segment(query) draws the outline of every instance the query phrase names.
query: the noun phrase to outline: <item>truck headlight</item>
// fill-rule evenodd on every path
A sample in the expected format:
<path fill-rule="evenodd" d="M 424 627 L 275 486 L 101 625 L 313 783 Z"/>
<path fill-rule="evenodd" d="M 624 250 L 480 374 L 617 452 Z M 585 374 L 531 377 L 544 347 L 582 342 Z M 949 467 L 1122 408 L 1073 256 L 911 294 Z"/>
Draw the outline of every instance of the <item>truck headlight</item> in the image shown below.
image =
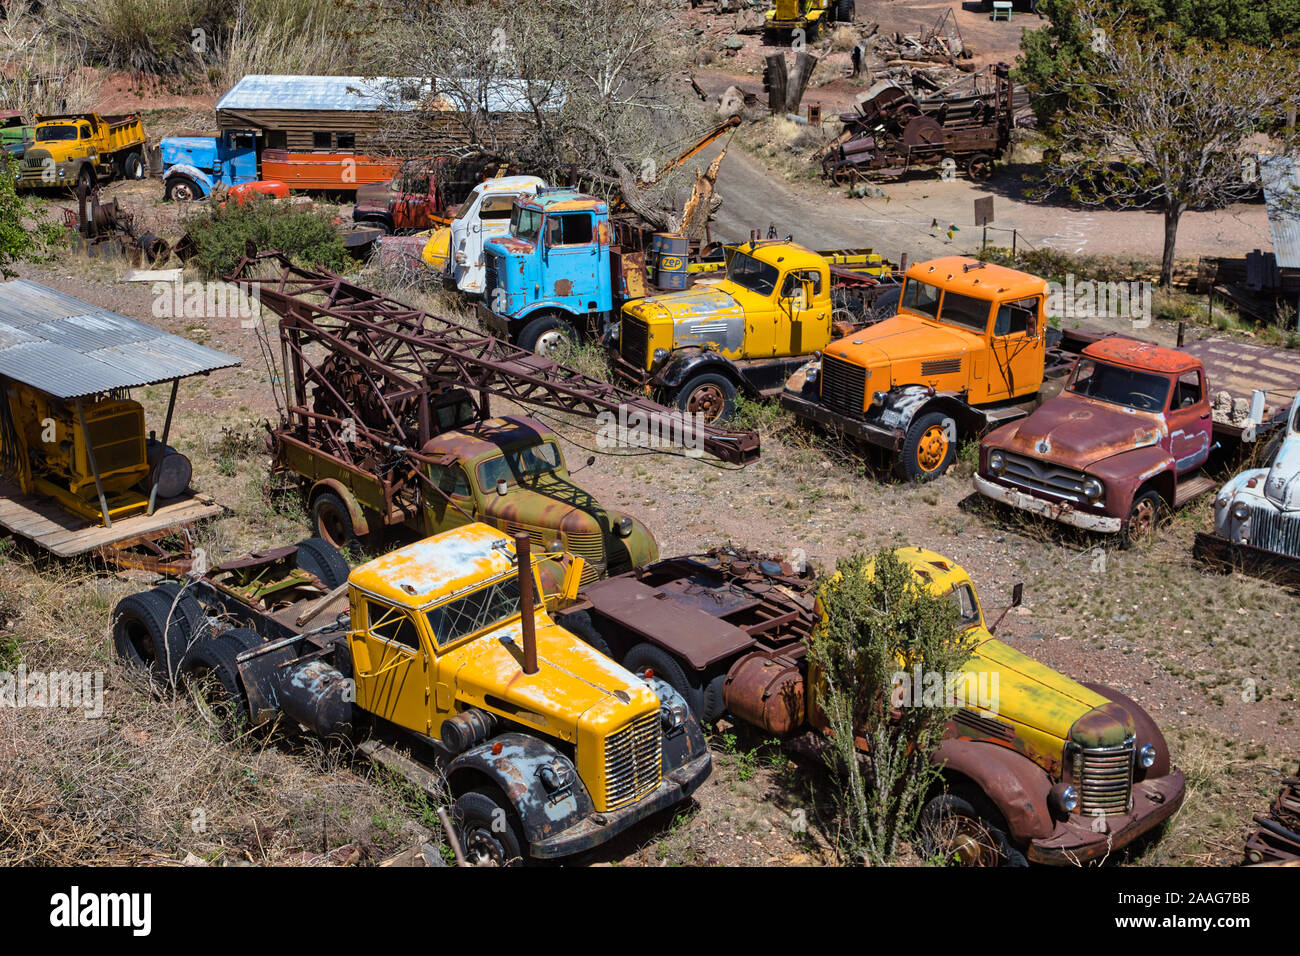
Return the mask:
<path fill-rule="evenodd" d="M 1096 504 L 1101 500 L 1104 489 L 1104 486 L 1097 478 L 1087 477 L 1082 484 L 1082 491 L 1090 503 Z"/>
<path fill-rule="evenodd" d="M 652 359 L 654 364 L 657 365 L 665 361 L 668 356 L 668 351 L 663 348 L 656 348 L 652 354 Z"/>
<path fill-rule="evenodd" d="M 1157 757 L 1157 750 L 1155 746 L 1151 744 L 1146 744 L 1138 751 L 1137 760 L 1140 767 L 1147 769 L 1153 765 Z"/>
<path fill-rule="evenodd" d="M 557 538 L 550 543 L 549 547 L 549 551 L 554 552 L 560 552 L 564 551 L 563 542 Z"/>
<path fill-rule="evenodd" d="M 1005 457 L 1002 451 L 994 450 L 990 452 L 988 459 L 988 467 L 991 473 L 997 475 L 1001 475 L 1005 468 Z"/>
<path fill-rule="evenodd" d="M 1062 782 L 1055 785 L 1049 793 L 1049 801 L 1058 812 L 1066 814 L 1070 813 L 1077 809 L 1079 804 L 1079 793 L 1076 787 L 1066 782 Z"/>
<path fill-rule="evenodd" d="M 661 705 L 661 717 L 664 728 L 668 730 L 676 729 L 685 723 L 687 716 L 687 708 L 683 703 L 678 702 Z"/>
<path fill-rule="evenodd" d="M 569 787 L 573 780 L 573 774 L 570 767 L 557 761 L 552 763 L 543 765 L 538 771 L 538 775 L 543 785 L 548 791 L 553 793 Z"/>
<path fill-rule="evenodd" d="M 1233 504 L 1231 508 L 1231 512 L 1232 517 L 1238 520 L 1245 520 L 1249 515 L 1249 507 L 1243 502 L 1238 501 Z"/>
<path fill-rule="evenodd" d="M 633 520 L 629 517 L 622 517 L 619 521 L 616 527 L 617 533 L 620 537 L 626 537 L 630 536 L 634 529 L 634 525 Z"/>
<path fill-rule="evenodd" d="M 872 400 L 873 405 L 878 407 L 884 405 L 888 397 L 886 392 L 882 391 L 877 391 L 873 393 Z"/>

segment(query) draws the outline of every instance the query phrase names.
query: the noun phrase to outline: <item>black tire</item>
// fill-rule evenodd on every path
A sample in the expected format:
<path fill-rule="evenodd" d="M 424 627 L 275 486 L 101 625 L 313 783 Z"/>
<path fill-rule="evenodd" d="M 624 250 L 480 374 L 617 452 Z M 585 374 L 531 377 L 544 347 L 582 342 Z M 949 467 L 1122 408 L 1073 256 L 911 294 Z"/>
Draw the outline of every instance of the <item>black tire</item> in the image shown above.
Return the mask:
<path fill-rule="evenodd" d="M 562 620 L 561 626 L 606 656 L 613 659 L 613 654 L 608 643 L 591 622 L 590 615 L 585 611 L 578 611 L 565 615 Z"/>
<path fill-rule="evenodd" d="M 918 482 L 930 481 L 944 474 L 955 459 L 957 450 L 955 423 L 950 417 L 940 412 L 931 412 L 916 418 L 908 430 L 897 467 L 898 473 L 905 479 Z"/>
<path fill-rule="evenodd" d="M 639 676 L 643 675 L 648 668 L 654 675 L 665 681 L 681 694 L 697 719 L 702 720 L 706 707 L 703 690 L 694 675 L 688 675 L 679 662 L 665 650 L 653 644 L 642 642 L 630 648 L 621 663 L 628 670 Z"/>
<path fill-rule="evenodd" d="M 687 414 L 702 413 L 704 423 L 710 425 L 728 420 L 734 415 L 737 391 L 733 382 L 725 376 L 717 373 L 703 373 L 691 378 L 678 389 L 674 401 L 677 408 Z"/>
<path fill-rule="evenodd" d="M 240 640 L 224 634 L 195 644 L 186 656 L 181 671 L 191 698 L 204 720 L 220 732 L 224 737 L 233 738 L 249 729 L 249 711 L 242 683 L 239 677 L 236 656 L 245 649 Z"/>
<path fill-rule="evenodd" d="M 189 177 L 178 176 L 168 180 L 165 189 L 165 201 L 189 202 L 202 198 L 202 192 L 198 185 Z"/>
<path fill-rule="evenodd" d="M 113 613 L 113 641 L 116 652 L 127 664 L 146 671 L 165 685 L 170 685 L 182 666 L 192 642 L 191 627 L 187 614 L 179 607 L 173 614 L 172 597 L 156 589 L 126 596 L 118 603 Z"/>
<path fill-rule="evenodd" d="M 154 590 L 164 594 L 170 602 L 174 602 L 175 607 L 183 616 L 189 629 L 190 644 L 209 636 L 210 628 L 207 615 L 193 590 L 185 587 L 179 581 L 169 580 L 158 585 Z"/>
<path fill-rule="evenodd" d="M 96 176 L 89 164 L 84 164 L 79 168 L 76 180 L 76 188 L 80 188 L 84 187 L 84 191 L 88 193 L 96 184 Z"/>
<path fill-rule="evenodd" d="M 964 791 L 940 793 L 927 801 L 919 817 L 918 826 L 922 847 L 927 858 L 940 856 L 950 860 L 956 855 L 959 865 L 1022 867 L 1028 866 L 1026 858 L 1010 841 L 1003 816 L 981 795 Z"/>
<path fill-rule="evenodd" d="M 702 693 L 703 702 L 701 720 L 708 722 L 714 722 L 725 713 L 726 708 L 723 690 L 726 676 L 725 671 L 716 675 L 704 685 Z"/>
<path fill-rule="evenodd" d="M 365 218 L 357 221 L 358 226 L 365 228 L 372 228 L 380 230 L 383 235 L 387 236 L 392 234 L 393 230 L 391 223 L 385 220 L 377 218 Z"/>
<path fill-rule="evenodd" d="M 855 9 L 855 0 L 838 0 L 836 7 L 835 17 L 838 22 L 846 23 L 850 23 L 854 22 L 856 10 Z"/>
<path fill-rule="evenodd" d="M 319 579 L 326 590 L 331 591 L 347 582 L 350 571 L 349 565 L 338 549 L 328 541 L 321 538 L 310 538 L 298 543 L 296 558 L 297 567 L 314 575 Z"/>
<path fill-rule="evenodd" d="M 1155 489 L 1149 488 L 1136 496 L 1121 531 L 1120 538 L 1121 548 L 1129 549 L 1137 542 L 1151 538 L 1169 514 L 1169 507 L 1163 496 Z"/>
<path fill-rule="evenodd" d="M 249 628 L 231 628 L 220 635 L 225 640 L 238 646 L 237 653 L 260 646 L 263 642 L 262 637 L 255 631 Z"/>
<path fill-rule="evenodd" d="M 130 180 L 138 180 L 144 178 L 145 169 L 142 155 L 137 151 L 128 152 L 122 162 L 122 173 L 124 178 Z"/>
<path fill-rule="evenodd" d="M 529 859 L 528 844 L 523 835 L 517 812 L 498 790 L 491 788 L 481 788 L 465 792 L 455 801 L 456 831 L 467 859 L 472 863 L 493 863 L 500 866 L 520 865 Z"/>
<path fill-rule="evenodd" d="M 356 535 L 350 511 L 340 496 L 333 491 L 321 491 L 312 501 L 310 509 L 313 539 L 321 540 L 339 550 L 346 548 L 359 546 L 360 542 Z"/>
<path fill-rule="evenodd" d="M 553 359 L 558 353 L 565 339 L 571 343 L 577 343 L 578 335 L 572 324 L 559 315 L 549 313 L 535 318 L 529 321 L 519 334 L 518 343 L 521 347 Z"/>

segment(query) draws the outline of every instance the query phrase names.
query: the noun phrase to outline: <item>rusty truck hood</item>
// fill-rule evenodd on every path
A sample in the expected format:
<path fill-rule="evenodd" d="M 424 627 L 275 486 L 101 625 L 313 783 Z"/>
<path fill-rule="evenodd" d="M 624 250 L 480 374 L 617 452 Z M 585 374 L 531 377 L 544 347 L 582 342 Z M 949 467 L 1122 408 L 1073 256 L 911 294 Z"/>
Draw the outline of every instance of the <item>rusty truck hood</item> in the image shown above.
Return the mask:
<path fill-rule="evenodd" d="M 498 712 L 508 712 L 518 721 L 565 740 L 574 740 L 579 722 L 598 728 L 618 727 L 632 716 L 658 709 L 658 699 L 648 684 L 551 621 L 544 612 L 538 611 L 535 616 L 538 672 L 532 675 L 523 673 L 522 624 L 517 618 L 446 653 L 439 663 L 440 672 L 449 663 L 456 697 L 465 703 Z"/>
<path fill-rule="evenodd" d="M 1167 437 L 1167 427 L 1161 415 L 1132 409 L 1069 393 L 1064 393 L 1046 403 L 1025 419 L 1007 426 L 990 444 L 1008 451 L 1081 470 L 1120 453 L 1159 444 Z"/>
<path fill-rule="evenodd" d="M 550 528 L 567 533 L 599 533 L 607 530 L 611 521 L 617 521 L 593 496 L 564 477 L 548 474 L 521 484 L 512 484 L 505 495 L 491 493 L 486 496 L 484 512 L 489 517 L 527 526 Z"/>
<path fill-rule="evenodd" d="M 985 343 L 981 336 L 950 326 L 924 320 L 914 316 L 900 314 L 827 345 L 826 354 L 847 360 L 857 365 L 870 368 L 896 363 L 934 358 L 951 359 L 982 349 Z"/>
<path fill-rule="evenodd" d="M 693 323 L 744 316 L 744 309 L 737 297 L 726 290 L 723 285 L 704 286 L 686 291 L 652 296 L 643 299 L 627 307 L 630 314 L 650 324 L 658 322 Z"/>

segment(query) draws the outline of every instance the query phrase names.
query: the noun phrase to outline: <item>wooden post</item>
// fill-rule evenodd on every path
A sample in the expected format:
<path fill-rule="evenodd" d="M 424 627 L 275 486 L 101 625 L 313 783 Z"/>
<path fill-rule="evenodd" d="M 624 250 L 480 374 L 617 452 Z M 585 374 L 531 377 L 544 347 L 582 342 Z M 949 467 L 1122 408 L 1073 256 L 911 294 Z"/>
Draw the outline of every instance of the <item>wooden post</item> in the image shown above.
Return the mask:
<path fill-rule="evenodd" d="M 805 51 L 801 51 L 797 54 L 794 72 L 787 85 L 785 101 L 786 107 L 786 112 L 798 114 L 799 105 L 810 77 L 818 62 L 817 57 Z"/>
<path fill-rule="evenodd" d="M 161 470 L 163 460 L 165 456 L 178 388 L 179 380 L 174 378 L 161 442 L 161 452 L 156 470 L 159 474 L 154 476 L 151 485 L 149 501 L 146 514 L 152 516 L 155 512 L 158 484 L 158 480 Z"/>
<path fill-rule="evenodd" d="M 111 528 L 111 518 L 109 510 L 95 458 L 93 448 L 80 396 L 74 401 L 81 430 L 86 447 L 87 460 L 90 465 L 101 509 L 101 514 L 105 528 Z"/>
<path fill-rule="evenodd" d="M 779 53 L 767 56 L 764 77 L 764 85 L 768 95 L 768 104 L 771 114 L 777 114 L 784 111 L 787 98 L 787 73 L 784 55 Z"/>

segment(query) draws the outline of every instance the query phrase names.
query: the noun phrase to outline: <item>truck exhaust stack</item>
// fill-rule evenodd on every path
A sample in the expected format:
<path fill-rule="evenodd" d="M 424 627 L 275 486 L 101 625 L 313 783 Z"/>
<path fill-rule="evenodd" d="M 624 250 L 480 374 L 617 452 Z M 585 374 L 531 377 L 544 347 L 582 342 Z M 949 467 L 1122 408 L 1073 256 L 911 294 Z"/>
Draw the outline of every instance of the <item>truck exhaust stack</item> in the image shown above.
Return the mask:
<path fill-rule="evenodd" d="M 535 627 L 533 585 L 531 570 L 530 540 L 527 533 L 521 532 L 515 535 L 516 552 L 519 581 L 521 618 L 523 649 L 523 673 L 530 675 L 538 673 Z"/>

